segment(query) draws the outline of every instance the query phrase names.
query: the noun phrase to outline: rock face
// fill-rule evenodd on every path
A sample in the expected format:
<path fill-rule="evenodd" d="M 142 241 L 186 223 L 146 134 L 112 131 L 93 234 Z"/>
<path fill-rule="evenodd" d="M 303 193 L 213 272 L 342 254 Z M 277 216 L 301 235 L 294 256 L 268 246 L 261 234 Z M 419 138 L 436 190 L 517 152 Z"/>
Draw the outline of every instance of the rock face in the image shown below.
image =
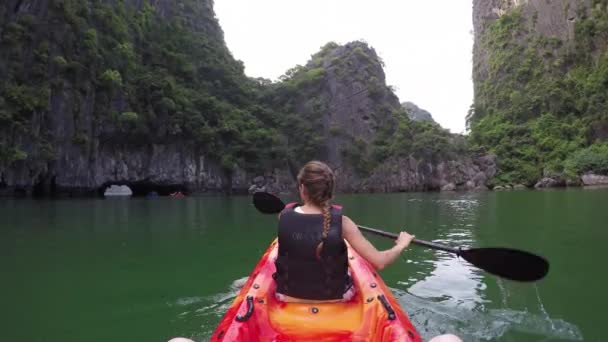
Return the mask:
<path fill-rule="evenodd" d="M 545 188 L 558 187 L 562 187 L 566 185 L 566 181 L 564 179 L 555 177 L 545 177 L 540 180 L 533 186 L 536 188 Z"/>
<path fill-rule="evenodd" d="M 374 160 L 374 146 L 379 143 L 391 143 L 396 139 L 408 139 L 396 133 L 400 124 L 407 124 L 410 119 L 400 117 L 403 107 L 391 89 L 386 85 L 384 71 L 375 50 L 363 42 L 352 42 L 342 46 L 329 44 L 306 65 L 308 72 L 322 69 L 324 77 L 322 81 L 301 89 L 294 100 L 299 115 L 312 121 L 321 114 L 323 137 L 325 141 L 325 151 L 319 154 L 321 159 L 327 161 L 337 173 L 337 190 L 348 192 L 384 192 L 467 189 L 486 188 L 486 183 L 496 174 L 495 159 L 492 155 L 473 159 L 465 152 L 455 155 L 422 157 L 414 155 L 429 146 L 417 146 L 409 156 L 390 156 L 378 164 L 364 165 L 363 161 Z M 447 145 L 465 144 L 461 136 L 445 133 L 437 137 L 450 136 Z M 314 98 L 323 110 L 318 115 L 310 103 Z M 414 134 L 412 145 L 417 145 L 417 127 L 407 134 Z M 417 107 L 406 104 L 406 107 L 427 113 Z M 442 129 L 433 122 L 433 127 L 438 131 Z M 436 141 L 425 141 L 425 144 L 432 144 Z M 387 137 L 378 140 L 383 134 Z"/>
<path fill-rule="evenodd" d="M 346 163 L 341 152 L 351 141 L 352 137 L 368 143 L 374 138 L 380 125 L 397 121 L 390 114 L 392 110 L 399 108 L 399 101 L 396 95 L 387 87 L 385 74 L 381 63 L 375 50 L 363 42 L 352 42 L 343 46 L 339 46 L 332 50 L 322 65 L 326 73 L 320 93 L 317 93 L 318 97 L 325 99 L 327 114 L 324 118 L 327 151 L 326 158 L 330 163 L 343 167 Z M 338 128 L 340 134 L 331 131 L 332 126 Z"/>
<path fill-rule="evenodd" d="M 532 32 L 544 36 L 557 38 L 568 43 L 573 43 L 574 31 L 574 26 L 580 15 L 585 15 L 578 10 L 582 8 L 588 8 L 593 0 L 567 0 L 557 1 L 535 0 L 473 0 L 473 23 L 475 35 L 473 53 L 474 69 L 473 78 L 476 85 L 488 76 L 488 57 L 481 40 L 490 24 L 503 15 L 517 8 L 522 11 L 522 16 L 528 18 L 536 18 Z"/>
<path fill-rule="evenodd" d="M 467 124 L 470 129 L 469 142 L 474 146 L 497 153 L 499 172 L 497 177 L 501 182 L 539 187 L 571 185 L 576 184 L 559 178 L 547 179 L 544 175 L 560 175 L 565 178 L 567 165 L 571 165 L 572 158 L 589 146 L 602 143 L 607 137 L 608 117 L 605 110 L 608 98 L 604 85 L 593 88 L 587 86 L 589 80 L 604 79 L 606 74 L 608 42 L 608 5 L 605 1 L 585 0 L 548 1 L 544 0 L 473 0 L 474 46 L 473 67 L 474 103 L 467 117 Z M 581 127 L 577 134 L 569 134 L 568 127 Z M 570 98 L 586 105 L 573 107 Z M 589 170 L 598 173 L 602 170 Z"/>
<path fill-rule="evenodd" d="M 585 174 L 581 176 L 581 178 L 583 185 L 588 186 L 604 185 L 608 185 L 608 176 L 603 175 L 589 174 Z"/>
<path fill-rule="evenodd" d="M 435 122 L 431 114 L 427 111 L 418 107 L 417 105 L 411 102 L 405 102 L 401 103 L 402 107 L 406 110 L 410 119 L 414 121 L 427 121 L 435 123 Z"/>
<path fill-rule="evenodd" d="M 342 191 L 358 191 L 364 179 L 356 170 L 356 160 L 365 158 L 369 147 L 376 136 L 381 126 L 396 126 L 397 118 L 391 114 L 400 108 L 399 99 L 386 85 L 384 70 L 375 50 L 363 42 L 353 42 L 340 46 L 334 46 L 328 49 L 321 62 L 315 63 L 314 59 L 307 64 L 308 68 L 318 67 L 324 69 L 324 76 L 319 85 L 308 88 L 297 101 L 296 107 L 299 114 L 312 120 L 316 114 L 313 108 L 307 105 L 312 97 L 323 103 L 322 119 L 322 137 L 324 141 L 324 148 L 317 154 L 319 158 L 327 162 L 337 173 L 337 190 Z M 358 156 L 349 159 L 348 153 Z"/>
<path fill-rule="evenodd" d="M 114 2 L 101 3 L 39 0 L 7 0 L 0 5 L 0 35 L 5 39 L 14 39 L 18 42 L 0 51 L 0 61 L 13 60 L 0 66 L 0 75 L 4 82 L 16 66 L 28 70 L 43 68 L 44 75 L 16 76 L 14 82 L 22 82 L 26 87 L 32 85 L 32 94 L 49 92 L 39 103 L 24 103 L 29 98 L 12 96 L 7 84 L 0 85 L 0 194 L 10 195 L 15 192 L 29 194 L 65 193 L 70 194 L 96 193 L 108 184 L 147 184 L 152 187 L 177 185 L 190 191 L 246 191 L 253 176 L 236 167 L 228 172 L 217 158 L 209 157 L 200 144 L 195 144 L 191 137 L 170 126 L 170 112 L 148 102 L 148 112 L 138 114 L 154 116 L 152 121 L 162 122 L 156 131 L 134 124 L 113 119 L 111 113 L 130 112 L 135 91 L 152 92 L 151 96 L 159 100 L 164 96 L 152 79 L 152 88 L 109 90 L 100 81 L 104 70 L 115 68 L 128 69 L 117 61 L 108 62 L 109 58 L 99 65 L 89 65 L 89 73 L 80 70 L 82 64 L 75 58 L 89 53 L 88 49 L 99 49 L 101 32 L 109 30 L 103 25 L 108 25 L 117 32 L 103 32 L 120 42 L 127 41 L 116 48 L 139 49 L 143 62 L 147 56 L 142 47 L 134 46 L 121 27 L 117 15 L 126 8 L 148 13 L 148 20 L 166 21 L 177 20 L 189 30 L 205 37 L 210 50 L 226 64 L 238 67 L 238 63 L 231 58 L 223 40 L 223 33 L 215 17 L 212 0 L 203 0 L 177 4 L 167 0 L 128 0 L 121 4 Z M 5 98 L 10 100 L 9 95 L 18 104 L 28 109 L 27 121 L 18 122 L 19 118 L 8 108 L 9 117 L 28 133 L 19 133 L 3 120 Z M 18 146 L 23 157 L 8 159 L 3 154 L 7 145 Z M 273 185 L 281 172 L 271 169 L 264 174 Z M 81 47 L 63 46 L 61 34 L 65 34 L 65 41 L 80 41 Z M 157 74 L 170 74 L 168 65 L 158 65 Z M 20 65 L 16 65 L 12 54 L 23 54 L 25 58 Z M 84 38 L 72 37 L 81 31 L 92 41 L 81 44 Z M 169 75 L 167 87 L 176 87 L 174 75 Z M 222 70 L 218 70 L 209 79 L 220 79 Z M 164 98 L 168 106 L 178 106 L 173 100 Z M 93 60 L 98 60 L 104 51 L 96 51 Z M 50 35 L 38 28 L 49 26 Z M 97 18 L 104 16 L 109 23 L 99 22 Z M 13 33 L 16 27 L 27 33 Z M 114 82 L 124 84 L 119 75 Z M 73 53 L 73 49 L 82 49 L 81 53 Z M 137 112 L 130 116 L 138 119 Z M 33 88 L 40 84 L 40 89 Z"/>
<path fill-rule="evenodd" d="M 250 185 L 250 175 L 240 170 L 228 175 L 216 163 L 196 154 L 194 149 L 178 144 L 168 144 L 164 145 L 150 145 L 139 149 L 128 146 L 102 146 L 92 154 L 95 158 L 89 159 L 77 149 L 63 154 L 60 159 L 51 163 L 47 169 L 43 168 L 35 171 L 27 168 L 23 163 L 18 163 L 16 167 L 10 168 L 3 173 L 3 182 L 30 193 L 38 187 L 50 187 L 56 193 L 81 194 L 93 192 L 107 184 L 116 184 L 149 183 L 152 187 L 178 185 L 190 191 L 207 192 L 245 192 Z M 261 177 L 269 190 L 277 192 L 283 191 L 291 178 L 285 171 L 275 170 Z"/>
<path fill-rule="evenodd" d="M 444 161 L 435 163 L 420 161 L 412 157 L 391 159 L 378 167 L 371 176 L 360 185 L 359 190 L 369 192 L 394 192 L 440 190 L 444 191 L 463 190 L 487 190 L 486 182 L 496 174 L 495 157 L 491 156 L 484 156 L 476 158 L 463 158 L 459 160 Z"/>

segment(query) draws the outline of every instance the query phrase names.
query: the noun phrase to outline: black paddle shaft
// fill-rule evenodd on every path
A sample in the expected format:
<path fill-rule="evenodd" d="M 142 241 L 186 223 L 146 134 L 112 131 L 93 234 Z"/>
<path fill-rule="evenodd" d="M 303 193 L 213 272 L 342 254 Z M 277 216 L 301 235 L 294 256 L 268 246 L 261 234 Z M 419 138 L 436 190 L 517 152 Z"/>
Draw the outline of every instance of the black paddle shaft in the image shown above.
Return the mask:
<path fill-rule="evenodd" d="M 456 255 L 460 255 L 461 249 L 438 244 L 431 242 L 417 239 L 413 239 L 412 243 L 419 245 L 428 247 L 433 249 L 440 250 L 456 254 Z M 398 234 L 386 232 L 381 230 L 363 226 L 359 225 L 357 226 L 363 231 L 393 239 L 398 239 Z"/>

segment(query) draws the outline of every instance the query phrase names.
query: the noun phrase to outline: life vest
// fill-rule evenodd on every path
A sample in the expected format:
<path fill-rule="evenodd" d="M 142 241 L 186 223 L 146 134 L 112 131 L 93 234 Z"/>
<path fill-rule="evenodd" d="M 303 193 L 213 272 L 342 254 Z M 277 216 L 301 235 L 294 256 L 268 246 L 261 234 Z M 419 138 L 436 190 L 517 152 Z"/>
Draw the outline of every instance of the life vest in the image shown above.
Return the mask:
<path fill-rule="evenodd" d="M 323 214 L 304 214 L 298 213 L 294 210 L 297 204 L 291 202 L 281 213 L 279 222 L 278 235 L 279 247 L 278 256 L 275 262 L 276 272 L 273 276 L 277 283 L 277 292 L 292 297 L 313 300 L 326 300 L 341 299 L 343 295 L 352 285 L 352 281 L 348 275 L 348 261 L 347 248 L 342 236 L 342 211 L 340 206 L 332 206 L 330 210 L 331 218 L 330 229 L 324 243 L 319 259 L 316 254 L 317 247 L 322 240 Z"/>

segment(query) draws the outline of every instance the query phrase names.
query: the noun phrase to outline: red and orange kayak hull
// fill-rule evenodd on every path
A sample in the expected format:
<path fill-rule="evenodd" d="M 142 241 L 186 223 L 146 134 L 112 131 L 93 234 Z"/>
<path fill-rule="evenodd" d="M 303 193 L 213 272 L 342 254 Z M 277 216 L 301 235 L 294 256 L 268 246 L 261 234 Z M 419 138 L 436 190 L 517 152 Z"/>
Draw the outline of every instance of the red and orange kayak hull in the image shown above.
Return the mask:
<path fill-rule="evenodd" d="M 356 290 L 355 296 L 347 302 L 333 303 L 286 303 L 278 301 L 275 296 L 276 285 L 272 275 L 275 271 L 274 261 L 278 252 L 278 244 L 276 239 L 266 251 L 244 285 L 211 337 L 211 341 L 270 341 L 274 342 L 295 341 L 395 341 L 418 342 L 422 341 L 414 327 L 386 285 L 370 264 L 348 246 L 349 266 Z"/>

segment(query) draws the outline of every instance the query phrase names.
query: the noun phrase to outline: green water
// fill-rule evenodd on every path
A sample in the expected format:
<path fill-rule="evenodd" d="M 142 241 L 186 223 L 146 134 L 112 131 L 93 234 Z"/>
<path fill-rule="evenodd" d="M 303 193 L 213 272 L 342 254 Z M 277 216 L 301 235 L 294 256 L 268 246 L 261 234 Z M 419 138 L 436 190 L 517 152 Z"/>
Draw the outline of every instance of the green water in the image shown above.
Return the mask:
<path fill-rule="evenodd" d="M 205 342 L 237 291 L 236 284 L 248 275 L 275 233 L 276 218 L 259 215 L 246 197 L 200 197 L 183 199 L 73 200 L 0 200 L 0 341 L 167 341 L 170 337 L 184 336 Z M 345 212 L 359 224 L 395 231 L 404 226 L 419 238 L 461 246 L 509 246 L 533 251 L 547 257 L 552 264 L 548 277 L 535 285 L 508 282 L 483 273 L 445 253 L 412 246 L 396 263 L 381 273 L 425 339 L 444 332 L 456 333 L 468 341 L 604 341 L 608 338 L 602 327 L 608 302 L 605 289 L 608 277 L 604 263 L 608 256 L 608 189 L 582 190 L 572 190 L 472 193 L 430 193 L 343 195 L 336 200 L 345 206 Z M 391 242 L 376 238 L 369 238 L 380 248 L 390 246 Z"/>

